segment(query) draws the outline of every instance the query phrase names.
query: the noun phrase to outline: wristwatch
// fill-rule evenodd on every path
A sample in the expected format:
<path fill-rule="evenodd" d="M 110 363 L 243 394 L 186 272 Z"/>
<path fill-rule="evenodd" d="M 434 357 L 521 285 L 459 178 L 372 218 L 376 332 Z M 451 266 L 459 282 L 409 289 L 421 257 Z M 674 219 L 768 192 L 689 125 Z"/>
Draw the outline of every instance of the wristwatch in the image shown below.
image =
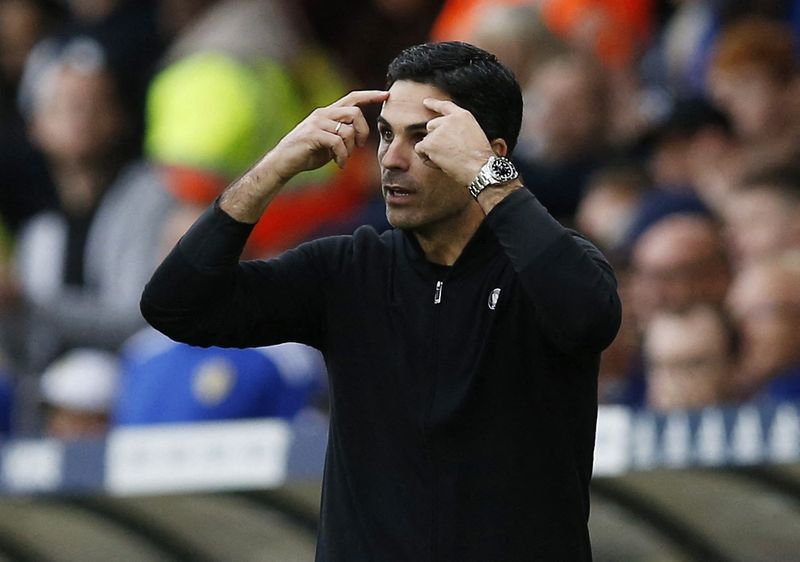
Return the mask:
<path fill-rule="evenodd" d="M 480 170 L 477 176 L 468 186 L 470 194 L 477 199 L 478 195 L 485 189 L 492 186 L 503 184 L 518 178 L 519 175 L 514 165 L 508 158 L 502 157 L 492 156 Z"/>

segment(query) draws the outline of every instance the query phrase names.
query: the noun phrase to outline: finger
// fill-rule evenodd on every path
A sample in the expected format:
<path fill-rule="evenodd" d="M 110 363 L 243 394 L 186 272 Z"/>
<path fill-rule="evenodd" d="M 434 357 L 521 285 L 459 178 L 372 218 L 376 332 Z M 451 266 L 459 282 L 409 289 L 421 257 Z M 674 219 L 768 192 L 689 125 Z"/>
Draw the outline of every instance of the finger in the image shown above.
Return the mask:
<path fill-rule="evenodd" d="M 325 131 L 321 131 L 320 142 L 322 146 L 326 147 L 331 151 L 333 160 L 334 160 L 339 168 L 343 168 L 349 157 L 349 153 L 346 146 L 343 138 L 337 134 Z"/>
<path fill-rule="evenodd" d="M 356 136 L 355 129 L 353 125 L 342 122 L 341 126 L 336 134 L 341 137 L 344 142 L 348 152 L 348 156 L 351 156 L 356 144 Z"/>
<path fill-rule="evenodd" d="M 338 121 L 350 125 L 354 128 L 354 137 L 358 146 L 365 146 L 370 130 L 364 115 L 358 107 L 339 107 L 329 110 L 329 114 L 334 121 Z"/>
<path fill-rule="evenodd" d="M 448 115 L 460 109 L 460 107 L 453 102 L 448 100 L 441 100 L 433 98 L 425 98 L 423 101 L 423 105 L 427 108 L 443 115 Z"/>
<path fill-rule="evenodd" d="M 328 107 L 361 106 L 376 103 L 381 103 L 389 97 L 389 92 L 381 90 L 356 90 L 358 91 L 353 91 L 341 98 Z"/>
<path fill-rule="evenodd" d="M 414 148 L 415 152 L 419 155 L 422 160 L 424 165 L 434 169 L 440 169 L 431 159 L 429 154 L 427 150 L 427 145 L 423 143 L 425 141 L 421 141 L 416 144 Z"/>
<path fill-rule="evenodd" d="M 429 134 L 431 132 L 442 124 L 444 116 L 440 116 L 429 120 L 426 124 L 426 129 Z"/>

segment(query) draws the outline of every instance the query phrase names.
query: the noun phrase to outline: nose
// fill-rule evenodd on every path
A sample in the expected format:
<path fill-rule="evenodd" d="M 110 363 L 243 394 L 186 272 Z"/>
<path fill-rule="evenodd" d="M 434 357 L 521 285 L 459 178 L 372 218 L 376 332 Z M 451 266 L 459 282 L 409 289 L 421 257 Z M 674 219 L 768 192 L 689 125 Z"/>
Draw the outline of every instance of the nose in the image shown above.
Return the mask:
<path fill-rule="evenodd" d="M 411 159 L 414 153 L 410 146 L 405 143 L 401 142 L 397 139 L 395 139 L 385 147 L 379 159 L 382 167 L 386 169 L 407 170 L 409 167 Z"/>

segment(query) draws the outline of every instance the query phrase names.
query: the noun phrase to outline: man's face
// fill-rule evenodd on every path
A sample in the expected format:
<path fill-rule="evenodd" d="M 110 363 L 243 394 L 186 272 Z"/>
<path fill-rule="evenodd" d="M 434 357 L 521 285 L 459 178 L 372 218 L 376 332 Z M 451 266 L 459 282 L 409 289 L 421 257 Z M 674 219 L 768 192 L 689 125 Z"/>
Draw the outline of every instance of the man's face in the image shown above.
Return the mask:
<path fill-rule="evenodd" d="M 525 91 L 526 101 L 524 124 L 526 135 L 534 139 L 542 152 L 538 155 L 546 161 L 563 162 L 582 155 L 603 141 L 606 116 L 599 101 L 598 88 L 594 86 L 590 68 L 573 61 L 557 61 L 546 64 L 532 77 Z"/>
<path fill-rule="evenodd" d="M 116 146 L 124 126 L 124 118 L 111 77 L 104 71 L 86 71 L 65 67 L 56 71 L 49 84 L 50 91 L 42 97 L 35 112 L 33 124 L 34 135 L 41 149 L 50 157 L 58 159 L 100 159 Z"/>
<path fill-rule="evenodd" d="M 790 233 L 797 213 L 787 201 L 771 189 L 754 188 L 743 192 L 734 191 L 727 200 L 723 210 L 726 223 L 726 234 L 732 245 L 734 256 L 740 266 L 755 261 L 761 257 L 776 254 L 786 249 L 790 241 Z"/>
<path fill-rule="evenodd" d="M 732 361 L 732 351 L 723 320 L 712 307 L 701 305 L 682 314 L 664 312 L 656 314 L 645 328 L 643 350 L 648 369 L 648 405 L 660 411 L 682 408 L 694 408 L 714 403 L 719 397 L 720 386 L 730 370 Z"/>
<path fill-rule="evenodd" d="M 784 102 L 785 94 L 785 87 L 762 68 L 754 65 L 750 65 L 733 71 L 722 71 L 712 72 L 710 78 L 710 87 L 712 95 L 716 102 L 730 114 L 735 129 L 744 139 L 761 140 L 769 140 L 770 135 L 781 130 L 786 119 Z"/>
<path fill-rule="evenodd" d="M 800 361 L 800 285 L 797 273 L 789 273 L 774 265 L 756 263 L 746 268 L 737 276 L 728 296 L 727 303 L 732 317 L 737 324 L 742 336 L 742 361 L 747 372 L 761 376 L 774 374 Z"/>
<path fill-rule="evenodd" d="M 728 287 L 729 276 L 718 236 L 712 225 L 703 218 L 678 215 L 661 220 L 642 235 L 633 250 L 633 260 L 634 272 L 632 298 L 633 308 L 639 321 L 646 321 L 658 310 L 679 311 L 699 302 L 722 303 Z"/>
<path fill-rule="evenodd" d="M 384 104 L 378 120 L 378 131 L 380 138 L 378 157 L 381 170 L 382 191 L 386 204 L 387 220 L 395 227 L 411 230 L 424 235 L 434 229 L 445 229 L 462 221 L 477 208 L 475 203 L 465 186 L 457 184 L 440 169 L 417 153 L 414 148 L 427 134 L 426 123 L 439 115 L 424 107 L 422 101 L 427 98 L 450 99 L 446 94 L 434 86 L 408 81 L 396 81 L 390 89 L 390 96 Z"/>

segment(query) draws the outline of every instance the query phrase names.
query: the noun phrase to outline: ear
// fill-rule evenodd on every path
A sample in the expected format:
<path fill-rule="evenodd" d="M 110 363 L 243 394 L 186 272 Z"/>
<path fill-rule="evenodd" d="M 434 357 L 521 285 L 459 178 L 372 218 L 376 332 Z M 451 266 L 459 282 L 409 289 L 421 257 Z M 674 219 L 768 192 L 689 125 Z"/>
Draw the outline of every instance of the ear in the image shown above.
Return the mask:
<path fill-rule="evenodd" d="M 490 144 L 493 151 L 497 156 L 507 156 L 508 150 L 508 146 L 503 138 L 496 138 L 491 141 Z"/>

